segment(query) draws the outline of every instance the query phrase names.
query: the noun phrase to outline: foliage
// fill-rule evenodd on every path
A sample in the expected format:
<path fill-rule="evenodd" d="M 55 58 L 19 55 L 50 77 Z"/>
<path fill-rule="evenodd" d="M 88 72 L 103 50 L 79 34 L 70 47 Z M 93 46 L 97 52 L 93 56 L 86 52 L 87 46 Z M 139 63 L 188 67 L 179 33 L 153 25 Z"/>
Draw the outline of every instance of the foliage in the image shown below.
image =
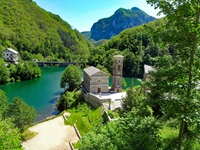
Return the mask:
<path fill-rule="evenodd" d="M 119 120 L 111 122 L 104 126 L 101 126 L 94 131 L 89 133 L 81 139 L 81 147 L 78 149 L 84 150 L 97 149 L 101 150 L 106 149 L 114 150 L 121 149 L 127 150 L 132 149 L 137 149 L 135 150 L 142 149 L 158 149 L 161 141 L 159 141 L 158 134 L 158 130 L 160 126 L 156 119 L 152 117 L 144 117 L 146 118 L 138 117 L 135 113 L 131 112 L 130 111 L 125 118 L 120 118 Z"/>
<path fill-rule="evenodd" d="M 0 149 L 3 150 L 21 150 L 23 149 L 21 145 L 21 137 L 19 132 L 17 128 L 15 128 L 14 124 L 9 120 L 8 119 L 4 120 L 0 119 Z"/>
<path fill-rule="evenodd" d="M 8 107 L 8 103 L 9 105 L 8 100 L 8 99 L 4 91 L 0 90 L 0 109 L 1 107 L 0 112 L 0 118 L 3 116 Z"/>
<path fill-rule="evenodd" d="M 69 92 L 70 91 L 72 91 L 77 88 L 78 88 L 81 82 L 81 75 L 82 77 L 81 73 L 80 68 L 74 65 L 69 65 L 63 72 L 61 77 L 60 86 L 61 88 L 65 88 L 67 83 L 68 87 Z"/>
<path fill-rule="evenodd" d="M 8 109 L 6 115 L 6 117 L 12 118 L 14 125 L 20 129 L 20 131 L 25 131 L 23 130 L 27 128 L 27 127 L 31 125 L 35 118 L 37 114 L 35 109 L 32 107 L 28 105 L 21 99 L 17 97 L 15 98 L 14 98 L 12 103 L 9 104 Z"/>
<path fill-rule="evenodd" d="M 8 82 L 9 80 L 9 71 L 6 66 L 5 62 L 0 58 L 0 84 L 3 84 Z"/>
<path fill-rule="evenodd" d="M 1 17 L 0 26 L 0 52 L 4 50 L 9 47 L 17 50 L 20 54 L 24 60 L 28 60 L 37 59 L 35 56 L 39 54 L 40 55 L 45 58 L 49 56 L 55 59 L 63 59 L 66 61 L 73 61 L 78 62 L 80 59 L 82 62 L 86 62 L 89 55 L 89 45 L 87 41 L 76 29 L 72 29 L 70 25 L 59 17 L 59 16 L 46 11 L 38 6 L 35 2 L 27 0 L 2 0 L 0 8 L 0 19 Z"/>
<path fill-rule="evenodd" d="M 60 113 L 61 112 L 64 110 L 72 108 L 72 107 L 77 105 L 82 99 L 81 95 L 81 91 L 80 90 L 78 91 L 71 91 L 73 92 L 66 91 L 62 94 L 56 104 L 56 106 Z"/>
<path fill-rule="evenodd" d="M 118 118 L 120 117 L 121 113 L 121 111 L 119 107 L 118 109 L 112 110 L 114 111 L 108 110 L 107 111 L 107 112 L 111 119 Z"/>
<path fill-rule="evenodd" d="M 22 149 L 21 144 L 21 137 L 24 138 L 26 137 L 27 139 L 27 136 L 25 136 L 25 132 L 22 136 L 21 133 L 25 128 L 31 125 L 34 120 L 36 116 L 36 112 L 34 108 L 29 106 L 22 100 L 18 98 L 14 98 L 12 103 L 9 102 L 8 99 L 5 94 L 1 89 L 0 92 L 0 109 L 1 107 L 0 114 L 0 149 L 13 149 L 20 150 Z"/>
<path fill-rule="evenodd" d="M 122 85 L 125 89 L 127 86 L 127 84 L 125 78 L 122 78 Z"/>
<path fill-rule="evenodd" d="M 129 112 L 132 110 L 133 111 L 137 111 L 139 116 L 139 114 L 142 116 L 147 116 L 152 115 L 152 110 L 150 106 L 147 105 L 149 104 L 145 101 L 147 101 L 142 89 L 141 86 L 137 86 L 133 87 L 131 86 L 127 91 L 127 95 L 126 97 L 122 99 L 122 103 L 123 111 L 124 113 Z"/>
<path fill-rule="evenodd" d="M 168 45 L 168 47 L 173 47 L 175 52 L 174 61 L 171 66 L 166 66 L 161 62 L 157 62 L 162 65 L 158 67 L 158 71 L 154 75 L 154 77 L 150 86 L 151 91 L 150 96 L 151 100 L 155 102 L 161 106 L 161 111 L 170 117 L 176 118 L 180 121 L 180 125 L 178 143 L 178 150 L 182 149 L 182 147 L 191 138 L 187 135 L 191 132 L 190 126 L 198 126 L 199 122 L 200 103 L 199 98 L 200 98 L 199 91 L 197 91 L 197 83 L 199 79 L 199 50 L 198 50 L 200 30 L 199 24 L 200 10 L 200 4 L 199 0 L 195 0 L 187 1 L 177 0 L 173 1 L 171 0 L 167 1 L 147 0 L 147 2 L 156 8 L 160 9 L 162 13 L 166 15 L 166 20 L 165 24 L 155 30 L 151 30 L 155 33 L 154 36 L 155 40 L 162 43 L 164 45 Z"/>
<path fill-rule="evenodd" d="M 0 60 L 0 84 L 4 84 L 8 82 L 11 82 L 23 80 L 28 80 L 42 76 L 41 75 L 41 70 L 37 64 L 36 62 L 20 62 L 17 64 L 13 64 L 9 63 L 6 67 L 6 63 L 1 59 Z"/>
<path fill-rule="evenodd" d="M 13 64 L 9 64 L 13 67 L 10 67 L 12 71 L 11 72 L 10 76 L 16 80 L 28 80 L 42 76 L 41 75 L 41 70 L 36 63 L 37 62 L 25 62 L 23 63 L 18 63 L 17 65 L 13 66 L 11 65 Z"/>
<path fill-rule="evenodd" d="M 136 27 L 128 29 L 122 32 L 118 35 L 112 38 L 108 41 L 97 47 L 90 50 L 91 55 L 88 61 L 88 65 L 93 66 L 97 66 L 99 65 L 104 67 L 107 68 L 108 72 L 112 74 L 113 56 L 116 54 L 120 54 L 124 56 L 123 71 L 123 76 L 128 77 L 133 77 L 142 78 L 143 74 L 144 68 L 143 69 L 144 64 L 153 65 L 155 65 L 155 61 L 158 57 L 162 57 L 166 55 L 170 56 L 174 53 L 173 48 L 168 48 L 167 46 L 163 46 L 154 42 L 152 37 L 152 33 L 147 30 L 146 26 L 138 26 L 140 27 Z M 147 24 L 150 28 L 155 28 L 163 24 L 165 20 L 161 19 L 159 19 Z"/>
<path fill-rule="evenodd" d="M 68 112 L 72 114 L 71 115 L 67 117 L 67 121 L 65 121 L 65 123 L 70 125 L 74 125 L 75 122 L 77 127 L 81 135 L 82 136 L 83 136 L 90 131 L 91 131 L 95 128 L 102 124 L 103 121 L 101 112 L 102 108 L 102 107 L 97 108 L 99 109 L 95 109 L 88 105 L 84 103 L 79 103 L 76 107 L 69 109 Z"/>

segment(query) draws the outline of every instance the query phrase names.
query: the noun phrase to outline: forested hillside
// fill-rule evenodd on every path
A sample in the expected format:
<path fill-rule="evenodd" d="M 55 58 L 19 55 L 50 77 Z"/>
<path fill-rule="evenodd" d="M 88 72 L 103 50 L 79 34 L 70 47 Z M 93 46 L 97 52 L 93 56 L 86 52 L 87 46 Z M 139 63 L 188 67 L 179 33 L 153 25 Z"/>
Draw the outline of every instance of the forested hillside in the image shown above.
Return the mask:
<path fill-rule="evenodd" d="M 87 60 L 89 53 L 88 43 L 86 39 L 75 29 L 74 31 L 68 23 L 64 21 L 57 15 L 47 12 L 39 7 L 36 3 L 31 0 L 4 0 L 0 2 L 0 52 L 6 48 L 10 47 L 19 51 L 21 56 L 25 59 L 32 59 L 32 54 L 37 54 L 33 56 L 42 59 L 41 55 L 46 58 L 55 59 L 61 58 L 70 61 L 77 61 L 81 60 L 83 62 Z"/>
<path fill-rule="evenodd" d="M 153 38 L 147 27 L 143 26 L 140 26 L 129 29 L 128 29 L 122 32 L 118 35 L 112 38 L 109 41 L 98 47 L 97 47 L 91 51 L 91 56 L 89 60 L 89 65 L 97 66 L 101 68 L 107 68 L 110 73 L 112 73 L 113 55 L 121 53 L 124 57 L 124 62 L 123 75 L 127 77 L 142 77 L 143 75 L 143 66 L 144 64 L 153 65 L 155 64 L 155 60 L 159 57 L 165 56 L 173 54 L 173 50 L 168 48 L 162 47 L 158 44 L 156 44 L 153 40 Z M 164 21 L 163 19 L 159 19 L 147 24 L 147 25 L 152 28 L 156 28 L 156 27 L 161 25 L 165 22 Z"/>
<path fill-rule="evenodd" d="M 93 39 L 97 41 L 103 39 L 109 39 L 113 36 L 117 35 L 118 34 L 122 31 L 128 28 L 130 28 L 141 25 L 147 23 L 156 19 L 156 18 L 153 17 L 148 15 L 148 14 L 136 7 L 131 8 L 133 9 L 127 9 L 121 8 L 116 11 L 113 15 L 107 18 L 100 19 L 98 22 L 94 23 L 91 29 L 91 35 L 90 39 Z"/>

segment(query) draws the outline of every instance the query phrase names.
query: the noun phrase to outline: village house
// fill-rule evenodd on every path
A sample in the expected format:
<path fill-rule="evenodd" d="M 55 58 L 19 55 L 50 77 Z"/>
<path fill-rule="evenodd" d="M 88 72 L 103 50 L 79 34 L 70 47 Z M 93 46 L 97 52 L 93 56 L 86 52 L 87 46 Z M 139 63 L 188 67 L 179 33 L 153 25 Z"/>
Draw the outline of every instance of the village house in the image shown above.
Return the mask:
<path fill-rule="evenodd" d="M 3 57 L 6 61 L 16 63 L 19 61 L 19 53 L 11 48 L 7 48 L 7 49 L 3 51 Z"/>
<path fill-rule="evenodd" d="M 154 69 L 154 68 L 148 65 L 144 65 L 144 70 L 143 79 L 146 80 L 150 79 L 151 78 L 150 73 L 151 72 L 157 71 Z"/>

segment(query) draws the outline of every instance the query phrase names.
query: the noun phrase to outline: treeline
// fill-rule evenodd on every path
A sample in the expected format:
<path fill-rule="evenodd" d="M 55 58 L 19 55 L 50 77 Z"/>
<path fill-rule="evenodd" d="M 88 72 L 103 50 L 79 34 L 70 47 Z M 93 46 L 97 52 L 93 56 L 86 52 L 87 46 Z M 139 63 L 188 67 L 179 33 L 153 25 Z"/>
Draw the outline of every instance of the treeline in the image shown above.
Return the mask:
<path fill-rule="evenodd" d="M 28 0 L 4 0 L 0 2 L 0 53 L 7 48 L 10 47 L 18 51 L 24 60 L 29 60 L 34 58 L 41 60 L 41 56 L 48 59 L 61 59 L 67 61 L 76 61 L 86 62 L 89 55 L 89 47 L 91 46 L 85 38 L 80 34 L 78 30 L 74 29 L 66 22 L 62 20 L 59 16 L 46 11 L 38 6 L 35 2 Z"/>
<path fill-rule="evenodd" d="M 36 110 L 32 107 L 28 105 L 21 99 L 17 97 L 13 99 L 14 100 L 10 103 L 4 92 L 1 89 L 0 91 L 0 107 L 1 105 L 0 114 L 0 149 L 6 149 L 15 150 L 13 149 L 21 150 L 23 149 L 21 145 L 22 139 L 22 134 L 33 122 L 37 114 L 36 115 Z"/>
<path fill-rule="evenodd" d="M 41 70 L 38 66 L 36 62 L 20 62 L 17 64 L 5 63 L 1 58 L 0 60 L 0 84 L 4 84 L 8 82 L 13 82 L 17 81 L 28 80 L 42 76 L 41 75 Z"/>
<path fill-rule="evenodd" d="M 159 44 L 154 41 L 151 32 L 148 31 L 147 26 L 143 25 L 143 26 L 136 27 L 134 28 L 128 29 L 124 31 L 107 42 L 91 50 L 91 57 L 89 57 L 88 65 L 93 66 L 99 66 L 107 68 L 107 70 L 111 73 L 112 73 L 113 61 L 113 56 L 117 54 L 122 54 L 124 57 L 124 62 L 123 75 L 126 77 L 142 77 L 144 69 L 144 64 L 153 65 L 155 65 L 157 59 L 166 55 L 173 55 L 173 49 L 166 46 L 163 46 L 162 43 Z M 159 19 L 148 24 L 148 27 L 155 28 L 163 24 L 164 24 L 164 19 Z"/>

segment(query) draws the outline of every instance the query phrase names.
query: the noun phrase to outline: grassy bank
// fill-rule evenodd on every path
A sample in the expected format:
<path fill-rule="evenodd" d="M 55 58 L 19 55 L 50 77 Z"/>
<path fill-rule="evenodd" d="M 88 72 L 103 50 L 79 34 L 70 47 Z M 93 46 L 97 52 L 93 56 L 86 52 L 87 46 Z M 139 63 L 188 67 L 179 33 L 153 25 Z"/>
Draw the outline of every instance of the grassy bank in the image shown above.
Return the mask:
<path fill-rule="evenodd" d="M 103 121 L 101 110 L 102 110 L 102 107 L 100 107 L 96 109 L 93 108 L 89 105 L 85 103 L 82 103 L 77 106 L 77 107 L 67 110 L 67 112 L 71 113 L 71 115 L 67 117 L 67 121 L 66 119 L 65 124 L 70 125 L 74 125 L 76 122 L 76 127 L 77 127 L 81 135 L 82 136 L 83 136 L 88 132 L 97 126 L 102 125 Z"/>

